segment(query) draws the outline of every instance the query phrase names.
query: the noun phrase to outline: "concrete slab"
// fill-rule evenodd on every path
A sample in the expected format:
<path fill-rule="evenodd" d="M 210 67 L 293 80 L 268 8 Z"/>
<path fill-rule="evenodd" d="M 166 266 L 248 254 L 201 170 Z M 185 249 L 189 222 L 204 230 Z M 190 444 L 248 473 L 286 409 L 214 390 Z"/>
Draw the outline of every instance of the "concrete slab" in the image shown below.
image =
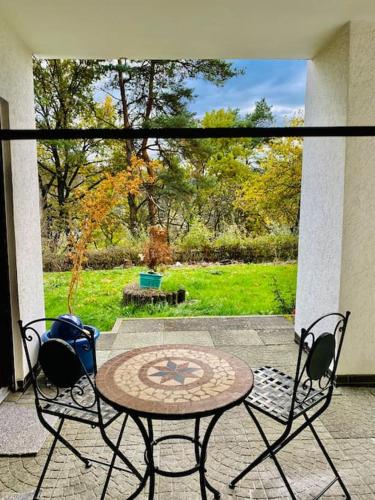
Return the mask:
<path fill-rule="evenodd" d="M 163 331 L 140 331 L 138 332 L 119 332 L 112 346 L 112 350 L 123 349 L 129 349 L 139 347 L 144 347 L 161 344 L 163 343 Z"/>
<path fill-rule="evenodd" d="M 209 332 L 207 331 L 164 331 L 163 334 L 163 344 L 190 344 L 202 346 L 209 346 L 213 347 L 214 345 L 213 341 Z"/>
<path fill-rule="evenodd" d="M 11 456 L 34 455 L 41 449 L 45 440 L 49 434 L 41 424 L 34 408 L 25 407 L 19 404 L 5 402 L 0 405 L 0 456 Z M 49 422 L 54 423 L 56 419 L 50 416 Z"/>
<path fill-rule="evenodd" d="M 219 347 L 223 345 L 239 345 L 248 346 L 259 345 L 263 345 L 262 339 L 255 330 L 251 329 L 245 330 L 239 329 L 241 330 L 217 330 L 210 332 L 215 346 Z"/>

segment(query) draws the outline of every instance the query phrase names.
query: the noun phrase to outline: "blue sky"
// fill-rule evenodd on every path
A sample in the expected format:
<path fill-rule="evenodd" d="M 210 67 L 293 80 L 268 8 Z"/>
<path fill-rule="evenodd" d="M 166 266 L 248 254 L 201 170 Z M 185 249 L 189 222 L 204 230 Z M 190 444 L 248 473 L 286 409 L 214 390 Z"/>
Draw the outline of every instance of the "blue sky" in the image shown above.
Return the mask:
<path fill-rule="evenodd" d="M 277 125 L 283 125 L 286 117 L 290 117 L 300 110 L 304 110 L 304 105 L 306 78 L 306 61 L 296 60 L 231 60 L 235 67 L 244 69 L 246 74 L 235 77 L 227 82 L 223 87 L 217 87 L 200 79 L 194 81 L 192 86 L 197 97 L 189 107 L 198 117 L 202 117 L 207 110 L 226 108 L 238 108 L 242 114 L 252 110 L 256 101 L 264 97 L 272 107 Z"/>

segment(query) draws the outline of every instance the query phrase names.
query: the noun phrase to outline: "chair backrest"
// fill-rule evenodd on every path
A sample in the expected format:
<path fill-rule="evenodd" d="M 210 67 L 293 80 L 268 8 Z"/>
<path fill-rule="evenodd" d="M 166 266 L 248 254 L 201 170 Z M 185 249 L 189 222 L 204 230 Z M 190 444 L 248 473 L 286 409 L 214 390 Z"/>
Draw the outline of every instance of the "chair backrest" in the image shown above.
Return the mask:
<path fill-rule="evenodd" d="M 70 396 L 71 402 L 68 406 L 83 409 L 92 408 L 98 400 L 95 384 L 96 366 L 96 356 L 94 332 L 83 329 L 62 318 L 39 318 L 24 325 L 21 320 L 19 324 L 21 335 L 34 392 L 37 403 L 44 402 L 62 404 L 61 395 L 65 395 L 64 402 L 69 399 L 65 396 Z M 64 340 L 55 338 L 50 339 L 40 335 L 38 329 L 44 326 L 49 321 L 68 324 L 70 331 L 74 330 L 74 338 L 68 342 Z M 93 377 L 88 373 L 85 364 L 82 359 L 82 351 L 91 352 L 94 370 Z M 40 367 L 47 380 L 41 380 L 39 375 Z"/>
<path fill-rule="evenodd" d="M 301 335 L 293 394 L 290 416 L 292 416 L 295 409 L 309 404 L 313 401 L 326 401 L 327 407 L 330 401 L 334 387 L 336 371 L 340 356 L 344 337 L 350 313 L 349 311 L 344 314 L 338 313 L 332 313 L 324 315 L 315 321 L 306 329 L 301 329 Z"/>

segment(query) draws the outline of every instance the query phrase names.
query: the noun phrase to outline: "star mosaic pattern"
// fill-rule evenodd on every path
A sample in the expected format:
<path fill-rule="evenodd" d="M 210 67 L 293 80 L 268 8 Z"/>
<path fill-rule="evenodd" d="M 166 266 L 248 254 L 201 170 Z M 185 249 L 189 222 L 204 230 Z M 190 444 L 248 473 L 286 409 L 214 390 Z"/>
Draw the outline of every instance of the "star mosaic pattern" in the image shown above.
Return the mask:
<path fill-rule="evenodd" d="M 186 379 L 190 379 L 199 378 L 199 376 L 193 372 L 200 371 L 198 367 L 189 366 L 191 363 L 188 361 L 178 364 L 172 361 L 173 360 L 168 360 L 164 366 L 157 365 L 152 368 L 159 370 L 157 372 L 150 375 L 150 376 L 155 377 L 160 377 L 160 383 L 162 384 L 168 382 L 172 380 L 180 384 L 184 384 Z"/>

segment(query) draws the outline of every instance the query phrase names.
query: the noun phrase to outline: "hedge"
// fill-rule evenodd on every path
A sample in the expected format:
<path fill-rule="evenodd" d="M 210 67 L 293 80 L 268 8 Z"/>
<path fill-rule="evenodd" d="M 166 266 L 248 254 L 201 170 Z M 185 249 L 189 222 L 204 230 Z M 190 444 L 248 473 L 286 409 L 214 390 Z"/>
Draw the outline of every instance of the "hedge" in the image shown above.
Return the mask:
<path fill-rule="evenodd" d="M 217 262 L 234 260 L 249 263 L 254 263 L 296 260 L 298 251 L 298 236 L 272 235 L 260 237 L 244 239 L 224 245 L 217 245 L 214 241 L 201 250 L 174 248 L 174 261 L 185 262 Z M 87 260 L 84 266 L 87 269 L 110 269 L 121 266 L 136 265 L 140 264 L 140 257 L 133 248 L 110 247 L 105 249 L 88 251 Z M 65 255 L 55 255 L 47 252 L 43 257 L 44 271 L 67 271 L 71 269 L 71 263 L 69 257 Z"/>

